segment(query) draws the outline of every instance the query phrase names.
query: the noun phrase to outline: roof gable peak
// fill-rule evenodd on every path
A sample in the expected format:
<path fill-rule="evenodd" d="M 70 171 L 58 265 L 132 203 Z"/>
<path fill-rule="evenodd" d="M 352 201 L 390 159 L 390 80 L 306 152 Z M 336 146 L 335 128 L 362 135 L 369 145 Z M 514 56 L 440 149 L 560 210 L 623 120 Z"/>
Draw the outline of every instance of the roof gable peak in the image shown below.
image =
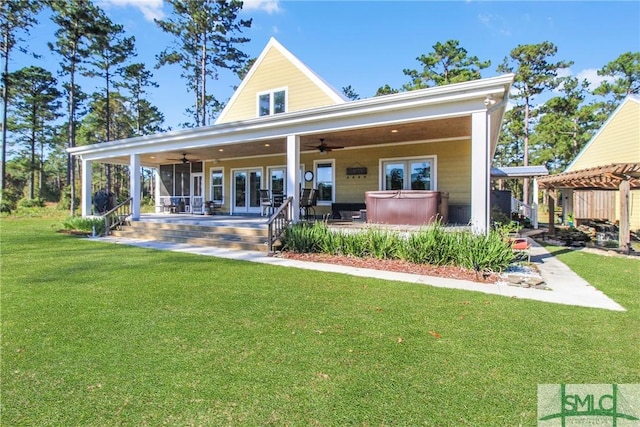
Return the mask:
<path fill-rule="evenodd" d="M 243 91 L 248 83 L 260 67 L 265 58 L 272 49 L 275 49 L 293 65 L 305 75 L 330 98 L 337 104 L 345 103 L 349 100 L 340 92 L 335 89 L 287 49 L 273 37 L 271 37 L 256 60 L 216 120 L 214 124 L 218 124 L 222 121 L 234 102 Z"/>

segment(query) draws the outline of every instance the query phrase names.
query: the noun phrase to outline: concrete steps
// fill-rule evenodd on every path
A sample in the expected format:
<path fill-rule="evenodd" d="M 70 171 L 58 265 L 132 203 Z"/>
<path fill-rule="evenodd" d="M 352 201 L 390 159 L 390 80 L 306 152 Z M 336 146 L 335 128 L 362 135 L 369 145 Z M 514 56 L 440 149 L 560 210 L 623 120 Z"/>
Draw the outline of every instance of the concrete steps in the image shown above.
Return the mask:
<path fill-rule="evenodd" d="M 225 248 L 237 250 L 245 250 L 267 252 L 267 238 L 268 232 L 267 228 L 251 227 L 221 226 L 138 221 L 133 221 L 119 230 L 113 230 L 110 236 L 117 237 L 139 239 L 175 243 L 181 243 L 199 246 L 207 246 Z"/>

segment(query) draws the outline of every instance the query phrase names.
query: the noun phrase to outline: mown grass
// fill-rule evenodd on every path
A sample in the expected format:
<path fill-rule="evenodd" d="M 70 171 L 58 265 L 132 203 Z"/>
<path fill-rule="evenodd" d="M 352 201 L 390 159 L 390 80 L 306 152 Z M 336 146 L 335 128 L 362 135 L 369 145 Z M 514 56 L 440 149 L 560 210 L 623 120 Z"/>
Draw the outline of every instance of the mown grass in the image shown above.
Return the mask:
<path fill-rule="evenodd" d="M 571 252 L 557 255 L 594 285 L 628 309 L 625 313 L 582 308 L 393 282 L 116 245 L 58 234 L 60 221 L 2 217 L 1 225 L 2 425 L 77 426 L 201 425 L 205 426 L 312 425 L 335 426 L 356 425 L 511 426 L 536 424 L 537 385 L 541 383 L 640 383 L 639 327 L 640 261 Z"/>

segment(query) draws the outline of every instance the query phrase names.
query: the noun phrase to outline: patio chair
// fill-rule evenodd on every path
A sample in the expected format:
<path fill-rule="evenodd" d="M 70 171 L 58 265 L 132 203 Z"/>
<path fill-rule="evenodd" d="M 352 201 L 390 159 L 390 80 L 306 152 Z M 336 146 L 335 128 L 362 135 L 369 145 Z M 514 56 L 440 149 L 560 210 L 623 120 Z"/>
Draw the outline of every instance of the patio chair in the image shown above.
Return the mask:
<path fill-rule="evenodd" d="M 527 238 L 519 237 L 509 239 L 510 245 L 511 243 L 512 250 L 519 258 L 526 259 L 529 264 L 531 258 L 530 249 L 530 244 Z"/>
<path fill-rule="evenodd" d="M 300 204 L 301 216 L 304 211 L 304 216 L 307 221 L 309 218 L 309 212 L 312 211 L 314 218 L 316 214 L 315 207 L 317 203 L 318 191 L 317 189 L 310 189 L 304 188 L 300 200 Z"/>
<path fill-rule="evenodd" d="M 264 189 L 260 189 L 260 202 L 262 210 L 261 212 L 261 216 L 264 216 L 265 212 L 271 213 L 274 207 L 274 204 L 272 199 L 271 199 L 269 190 Z"/>

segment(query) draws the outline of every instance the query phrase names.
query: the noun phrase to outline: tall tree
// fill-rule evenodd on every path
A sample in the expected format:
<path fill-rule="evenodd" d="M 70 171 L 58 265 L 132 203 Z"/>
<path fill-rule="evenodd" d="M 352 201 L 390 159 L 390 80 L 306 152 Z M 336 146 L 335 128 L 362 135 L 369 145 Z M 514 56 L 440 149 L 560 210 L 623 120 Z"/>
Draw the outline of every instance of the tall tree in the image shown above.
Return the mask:
<path fill-rule="evenodd" d="M 150 71 L 146 70 L 145 65 L 141 63 L 137 63 L 126 66 L 120 71 L 123 78 L 122 82 L 118 83 L 117 87 L 126 89 L 129 94 L 128 98 L 130 103 L 134 119 L 134 134 L 137 136 L 145 135 L 151 133 L 162 131 L 161 127 L 164 121 L 164 117 L 155 106 L 145 99 L 145 95 L 148 87 L 158 87 L 158 84 L 152 80 L 153 75 Z"/>
<path fill-rule="evenodd" d="M 56 43 L 48 43 L 49 48 L 61 57 L 61 74 L 68 77 L 68 81 L 64 85 L 67 96 L 68 116 L 68 148 L 75 147 L 76 110 L 79 104 L 78 92 L 80 91 L 76 78 L 82 64 L 90 55 L 90 46 L 93 39 L 99 33 L 100 27 L 96 25 L 101 15 L 99 9 L 89 0 L 52 0 L 51 5 L 53 11 L 52 20 L 58 27 L 55 33 Z M 70 188 L 71 214 L 75 215 L 75 163 L 72 156 L 68 153 L 67 160 L 67 184 Z"/>
<path fill-rule="evenodd" d="M 350 84 L 349 86 L 341 88 L 343 93 L 348 99 L 352 100 L 356 100 L 360 99 L 360 96 L 355 91 L 352 87 Z"/>
<path fill-rule="evenodd" d="M 0 29 L 1 33 L 0 48 L 0 54 L 3 60 L 2 77 L 3 122 L 2 129 L 2 147 L 0 179 L 0 200 L 2 200 L 4 190 L 6 186 L 6 175 L 5 171 L 6 163 L 6 155 L 7 133 L 6 125 L 7 121 L 7 112 L 9 105 L 9 98 L 8 94 L 9 86 L 9 66 L 10 56 L 17 43 L 23 40 L 19 37 L 20 32 L 28 33 L 30 27 L 37 23 L 35 16 L 43 5 L 43 3 L 37 0 L 2 0 L 0 3 Z M 23 52 L 26 52 L 26 48 L 20 47 Z"/>
<path fill-rule="evenodd" d="M 162 30 L 175 36 L 177 40 L 174 48 L 167 49 L 158 55 L 158 66 L 169 64 L 180 64 L 183 71 L 181 76 L 187 80 L 187 86 L 197 96 L 192 111 L 196 126 L 206 126 L 211 114 L 210 108 L 219 109 L 222 105 L 210 92 L 207 85 L 209 79 L 215 80 L 221 70 L 230 70 L 235 73 L 241 70 L 248 56 L 238 49 L 238 45 L 248 42 L 248 38 L 239 36 L 243 29 L 251 27 L 251 20 L 238 19 L 238 14 L 242 7 L 242 1 L 234 0 L 226 1 L 204 0 L 166 0 L 173 8 L 173 15 L 165 20 L 155 20 Z"/>
<path fill-rule="evenodd" d="M 413 70 L 407 69 L 403 70 L 404 74 L 411 78 L 411 82 L 403 86 L 404 90 L 408 91 L 430 87 L 462 82 L 473 80 L 480 79 L 481 75 L 480 71 L 490 66 L 490 61 L 481 61 L 475 56 L 469 56 L 467 50 L 461 47 L 458 40 L 449 40 L 444 43 L 437 42 L 433 47 L 433 51 L 426 55 L 424 54 L 415 59 L 421 63 L 422 70 Z"/>
<path fill-rule="evenodd" d="M 540 117 L 535 125 L 531 140 L 532 144 L 532 157 L 535 164 L 544 164 L 552 171 L 561 171 L 570 163 L 593 135 L 596 125 L 593 104 L 585 104 L 589 83 L 585 80 L 581 82 L 575 77 L 563 78 L 560 95 L 550 99 L 540 108 Z"/>
<path fill-rule="evenodd" d="M 605 100 L 604 109 L 607 117 L 627 95 L 640 93 L 640 52 L 627 52 L 620 55 L 619 57 L 605 65 L 602 69 L 598 70 L 598 75 L 608 77 L 612 80 L 602 82 L 594 91 L 594 95 L 599 95 L 609 98 Z"/>
<path fill-rule="evenodd" d="M 14 101 L 11 105 L 11 119 L 8 123 L 12 132 L 18 135 L 16 142 L 23 144 L 24 150 L 28 155 L 29 161 L 29 198 L 34 200 L 35 196 L 36 179 L 35 172 L 40 169 L 42 158 L 37 161 L 37 150 L 38 146 L 42 157 L 46 139 L 51 133 L 51 123 L 62 115 L 58 112 L 61 107 L 60 99 L 61 94 L 56 86 L 57 82 L 50 72 L 40 67 L 32 66 L 17 71 L 11 74 L 9 80 L 11 84 L 10 95 Z M 40 189 L 42 188 L 42 181 L 40 181 Z M 38 195 L 38 197 L 42 196 L 40 190 Z"/>
<path fill-rule="evenodd" d="M 498 72 L 516 73 L 513 86 L 516 94 L 511 97 L 524 108 L 523 125 L 523 166 L 529 166 L 529 141 L 533 115 L 533 103 L 535 98 L 546 90 L 553 90 L 561 83 L 557 77 L 558 70 L 570 67 L 573 62 L 561 61 L 551 61 L 557 52 L 557 48 L 553 43 L 547 41 L 537 44 L 520 45 L 511 50 L 509 58 L 505 57 L 503 63 L 496 68 Z M 525 177 L 523 185 L 523 201 L 529 204 L 529 180 Z"/>
<path fill-rule="evenodd" d="M 110 97 L 112 88 L 114 85 L 114 77 L 118 75 L 123 63 L 134 55 L 134 37 L 124 37 L 124 27 L 119 24 L 115 24 L 104 14 L 100 12 L 100 16 L 96 23 L 99 28 L 89 48 L 93 53 L 88 62 L 91 66 L 84 74 L 90 77 L 100 77 L 103 81 L 104 91 L 103 91 L 105 110 L 105 141 L 110 141 L 114 139 L 111 133 L 111 126 Z M 112 184 L 111 177 L 111 165 L 106 163 L 106 187 L 107 191 L 111 191 Z"/>

